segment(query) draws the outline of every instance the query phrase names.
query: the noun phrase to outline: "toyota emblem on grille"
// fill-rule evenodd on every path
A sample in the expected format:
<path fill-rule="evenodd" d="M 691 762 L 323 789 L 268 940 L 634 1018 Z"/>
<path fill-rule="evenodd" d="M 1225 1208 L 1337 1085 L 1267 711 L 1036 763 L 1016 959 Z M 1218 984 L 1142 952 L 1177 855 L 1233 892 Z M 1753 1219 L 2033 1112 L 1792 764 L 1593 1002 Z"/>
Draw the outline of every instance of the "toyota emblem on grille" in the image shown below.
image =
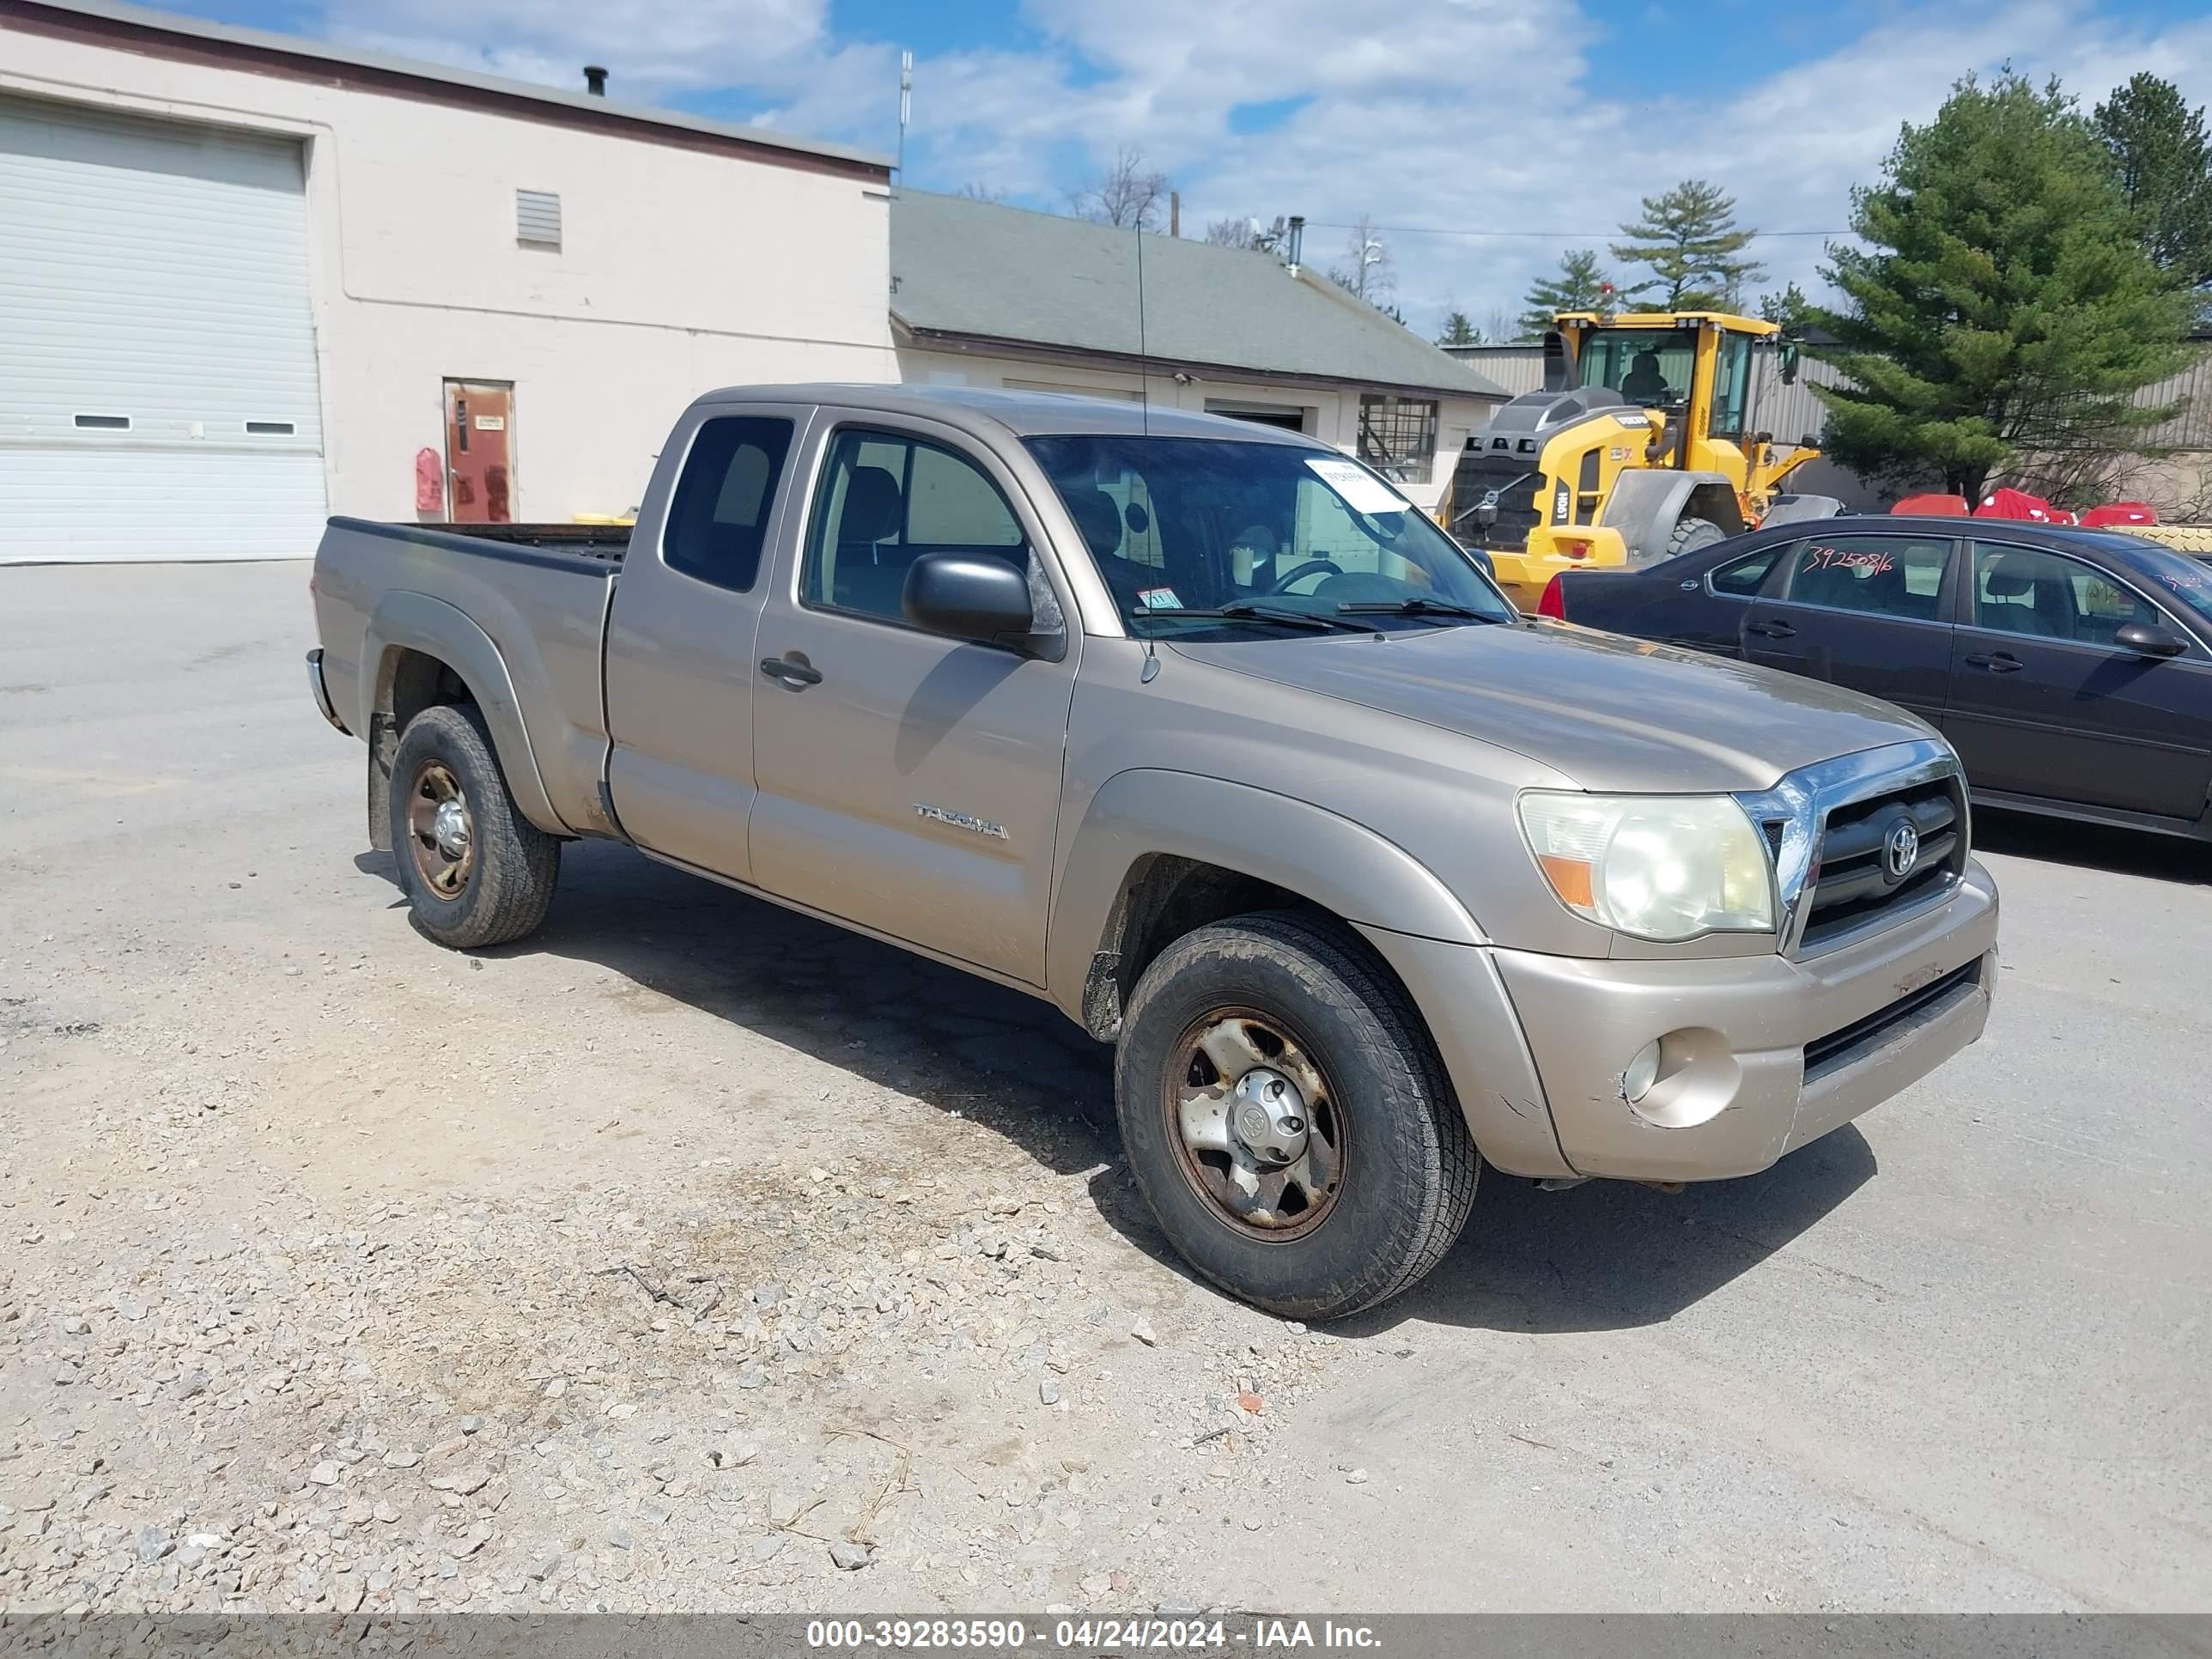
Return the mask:
<path fill-rule="evenodd" d="M 1883 845 L 1883 860 L 1885 874 L 1892 884 L 1901 883 L 1912 872 L 1919 855 L 1919 836 L 1914 824 L 1907 820 L 1894 824 L 1886 835 Z"/>

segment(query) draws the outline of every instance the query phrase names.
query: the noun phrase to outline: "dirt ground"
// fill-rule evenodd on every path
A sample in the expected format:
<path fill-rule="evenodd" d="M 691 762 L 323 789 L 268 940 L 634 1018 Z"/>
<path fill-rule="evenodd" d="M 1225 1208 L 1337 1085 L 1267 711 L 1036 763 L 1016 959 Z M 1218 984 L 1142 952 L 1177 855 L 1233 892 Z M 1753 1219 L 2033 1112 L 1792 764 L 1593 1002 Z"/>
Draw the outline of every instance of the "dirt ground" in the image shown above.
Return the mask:
<path fill-rule="evenodd" d="M 362 828 L 362 751 L 316 718 L 298 664 L 313 635 L 302 565 L 0 570 L 0 1607 L 469 1609 L 1834 1608 L 2199 1608 L 2212 1582 L 2205 1032 L 2212 854 L 2124 837 L 1984 826 L 2008 903 L 2005 975 L 1990 1038 L 1930 1081 L 1759 1177 L 1670 1196 L 1602 1184 L 1555 1195 L 1487 1173 L 1467 1238 L 1415 1295 L 1344 1327 L 1308 1331 L 1218 1297 L 1169 1258 L 1117 1160 L 1108 1054 L 1048 1007 L 596 844 L 571 848 L 549 927 L 526 945 L 464 957 L 418 938 Z"/>

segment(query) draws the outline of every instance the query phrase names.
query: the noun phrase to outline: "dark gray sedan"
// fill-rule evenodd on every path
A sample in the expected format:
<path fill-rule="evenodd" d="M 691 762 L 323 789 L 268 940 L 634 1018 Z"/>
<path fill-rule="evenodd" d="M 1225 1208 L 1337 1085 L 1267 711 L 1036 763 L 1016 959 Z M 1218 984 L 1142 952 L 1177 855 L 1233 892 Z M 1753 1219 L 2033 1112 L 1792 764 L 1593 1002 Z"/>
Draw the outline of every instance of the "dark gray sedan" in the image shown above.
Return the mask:
<path fill-rule="evenodd" d="M 1597 629 L 1735 656 L 1869 692 L 1904 706 L 1940 729 L 1961 756 L 1977 802 L 2212 840 L 2212 565 L 2128 535 L 2002 520 L 1857 517 L 1782 526 L 1742 536 L 1637 571 L 1571 573 L 1552 584 L 1540 613 Z"/>

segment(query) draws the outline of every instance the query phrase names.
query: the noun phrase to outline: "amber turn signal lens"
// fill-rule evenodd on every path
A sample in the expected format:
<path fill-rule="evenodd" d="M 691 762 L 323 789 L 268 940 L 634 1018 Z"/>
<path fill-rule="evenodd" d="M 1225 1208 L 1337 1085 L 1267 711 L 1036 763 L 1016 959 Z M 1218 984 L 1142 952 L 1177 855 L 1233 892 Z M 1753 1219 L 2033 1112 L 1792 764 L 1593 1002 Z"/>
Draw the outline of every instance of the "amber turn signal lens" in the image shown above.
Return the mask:
<path fill-rule="evenodd" d="M 1589 862 L 1548 854 L 1539 854 L 1539 861 L 1545 874 L 1561 900 L 1571 906 L 1591 907 L 1594 903 L 1592 866 Z"/>

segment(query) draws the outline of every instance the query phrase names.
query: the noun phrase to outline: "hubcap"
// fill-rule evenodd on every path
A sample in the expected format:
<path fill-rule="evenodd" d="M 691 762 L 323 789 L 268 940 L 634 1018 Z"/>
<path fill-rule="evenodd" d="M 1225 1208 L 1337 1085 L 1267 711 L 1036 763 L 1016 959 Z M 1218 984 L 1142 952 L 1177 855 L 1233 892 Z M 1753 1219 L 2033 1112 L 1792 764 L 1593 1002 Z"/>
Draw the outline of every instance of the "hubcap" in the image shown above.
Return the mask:
<path fill-rule="evenodd" d="M 465 890 L 473 869 L 472 821 L 466 796 L 453 772 L 443 763 L 433 760 L 419 768 L 410 794 L 409 819 L 410 847 L 416 869 L 425 884 L 441 898 L 455 898 Z"/>
<path fill-rule="evenodd" d="M 1340 1188 L 1345 1163 L 1344 1126 L 1326 1076 L 1279 1022 L 1249 1010 L 1223 1010 L 1203 1018 L 1185 1031 L 1170 1063 L 1164 1103 L 1182 1150 L 1185 1175 L 1228 1224 L 1261 1237 L 1281 1241 L 1311 1230 L 1327 1216 Z"/>

